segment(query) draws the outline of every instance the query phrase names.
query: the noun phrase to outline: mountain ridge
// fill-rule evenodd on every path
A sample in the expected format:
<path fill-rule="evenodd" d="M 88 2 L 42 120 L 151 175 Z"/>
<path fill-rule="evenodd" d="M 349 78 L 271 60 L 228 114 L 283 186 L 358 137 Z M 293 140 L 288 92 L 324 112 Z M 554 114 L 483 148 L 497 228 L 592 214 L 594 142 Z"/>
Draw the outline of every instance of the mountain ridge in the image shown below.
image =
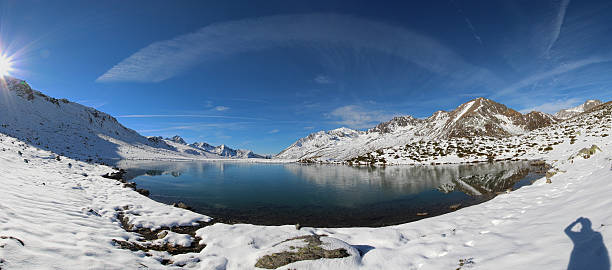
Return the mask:
<path fill-rule="evenodd" d="M 235 155 L 229 155 L 223 156 L 212 152 L 208 152 L 186 145 L 183 139 L 178 136 L 166 139 L 159 137 L 144 137 L 137 132 L 122 125 L 117 119 L 106 113 L 65 99 L 56 99 L 31 88 L 25 81 L 5 75 L 0 81 L 0 132 L 27 142 L 33 145 L 50 150 L 58 154 L 81 160 L 100 162 L 111 162 L 123 159 L 201 159 L 239 157 L 261 157 L 247 150 L 237 151 Z"/>
<path fill-rule="evenodd" d="M 425 118 L 416 118 L 410 115 L 397 116 L 388 121 L 380 123 L 367 131 L 361 131 L 343 128 L 326 131 L 320 131 L 299 139 L 293 144 L 279 153 L 275 158 L 290 159 L 303 159 L 313 158 L 333 161 L 338 160 L 343 160 L 382 148 L 406 144 L 417 140 L 480 137 L 490 137 L 501 138 L 521 134 L 544 127 L 549 126 L 562 120 L 550 114 L 536 111 L 523 114 L 502 104 L 486 98 L 480 97 L 464 103 L 450 111 L 440 110 Z"/>

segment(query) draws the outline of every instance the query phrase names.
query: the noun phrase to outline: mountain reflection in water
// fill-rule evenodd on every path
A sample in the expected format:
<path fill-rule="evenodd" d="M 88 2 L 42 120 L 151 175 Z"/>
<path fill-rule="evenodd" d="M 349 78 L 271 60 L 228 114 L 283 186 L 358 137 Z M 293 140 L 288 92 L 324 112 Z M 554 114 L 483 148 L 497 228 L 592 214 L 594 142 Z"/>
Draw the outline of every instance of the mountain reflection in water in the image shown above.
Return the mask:
<path fill-rule="evenodd" d="M 318 164 L 272 164 L 229 161 L 223 162 L 144 162 L 122 161 L 117 166 L 127 169 L 126 179 L 137 183 L 138 187 L 150 190 L 152 199 L 166 203 L 183 202 L 193 207 L 195 211 L 214 217 L 222 222 L 240 222 L 270 225 L 299 223 L 308 226 L 380 226 L 407 222 L 452 211 L 449 206 L 459 204 L 463 207 L 485 201 L 494 197 L 497 193 L 527 185 L 544 175 L 545 168 L 533 166 L 528 162 L 504 162 L 452 165 L 416 166 L 358 167 Z"/>

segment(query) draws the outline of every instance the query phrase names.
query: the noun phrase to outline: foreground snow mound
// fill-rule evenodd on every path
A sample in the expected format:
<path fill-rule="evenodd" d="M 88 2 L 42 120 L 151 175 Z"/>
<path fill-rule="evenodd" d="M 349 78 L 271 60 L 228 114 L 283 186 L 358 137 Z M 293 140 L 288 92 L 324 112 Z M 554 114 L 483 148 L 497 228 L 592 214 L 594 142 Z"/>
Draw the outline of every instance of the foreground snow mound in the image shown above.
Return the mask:
<path fill-rule="evenodd" d="M 5 269 L 135 269 L 146 266 L 150 269 L 166 268 L 160 264 L 161 258 L 169 258 L 177 262 L 182 258 L 161 253 L 157 256 L 145 256 L 145 252 L 135 252 L 118 248 L 114 240 L 135 241 L 140 236 L 126 231 L 118 217 L 120 212 L 133 229 L 156 228 L 195 225 L 204 222 L 211 221 L 209 217 L 153 201 L 128 188 L 124 188 L 119 181 L 99 177 L 113 170 L 106 166 L 90 164 L 58 156 L 51 152 L 34 148 L 19 140 L 0 134 L 0 212 L 0 268 Z M 173 233 L 159 241 L 178 245 L 185 244 L 185 236 L 179 237 Z"/>

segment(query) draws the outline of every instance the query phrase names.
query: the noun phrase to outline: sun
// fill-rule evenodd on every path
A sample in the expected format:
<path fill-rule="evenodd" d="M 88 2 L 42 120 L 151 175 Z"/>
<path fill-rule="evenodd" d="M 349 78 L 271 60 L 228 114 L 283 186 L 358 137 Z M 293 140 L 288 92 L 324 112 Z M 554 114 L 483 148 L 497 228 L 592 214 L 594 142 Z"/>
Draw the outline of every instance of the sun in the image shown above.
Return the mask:
<path fill-rule="evenodd" d="M 4 77 L 10 75 L 10 74 L 13 70 L 13 65 L 12 58 L 7 56 L 3 54 L 0 54 L 0 77 Z"/>

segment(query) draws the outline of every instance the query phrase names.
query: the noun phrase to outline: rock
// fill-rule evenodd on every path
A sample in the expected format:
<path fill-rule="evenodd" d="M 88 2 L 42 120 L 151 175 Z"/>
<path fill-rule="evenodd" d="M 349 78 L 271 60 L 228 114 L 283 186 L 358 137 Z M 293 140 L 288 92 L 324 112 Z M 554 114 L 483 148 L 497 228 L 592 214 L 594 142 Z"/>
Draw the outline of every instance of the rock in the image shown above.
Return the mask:
<path fill-rule="evenodd" d="M 157 234 L 158 239 L 162 239 L 166 237 L 168 235 L 168 231 L 164 230 L 166 231 L 163 231 Z"/>
<path fill-rule="evenodd" d="M 150 193 L 148 190 L 144 189 L 143 189 L 138 188 L 134 190 L 144 196 L 148 196 L 147 197 L 151 194 Z"/>
<path fill-rule="evenodd" d="M 598 146 L 594 145 L 593 145 L 589 148 L 584 148 L 579 151 L 577 155 L 580 156 L 581 156 L 585 159 L 591 158 L 589 157 L 593 155 L 598 151 L 602 151 Z"/>
<path fill-rule="evenodd" d="M 129 183 L 125 183 L 124 182 L 123 187 L 127 188 L 136 189 L 136 183 L 132 182 L 127 182 Z"/>
<path fill-rule="evenodd" d="M 179 208 L 185 209 L 188 210 L 192 210 L 192 208 L 184 203 L 182 202 L 177 202 L 179 203 L 174 203 L 173 206 Z"/>
<path fill-rule="evenodd" d="M 449 209 L 454 210 L 456 210 L 460 208 L 461 206 L 460 202 L 459 204 L 454 204 L 450 206 L 449 205 Z"/>
<path fill-rule="evenodd" d="M 352 246 L 338 239 L 327 237 L 323 235 L 305 235 L 287 239 L 269 249 L 270 253 L 259 258 L 254 267 L 269 269 L 275 269 L 288 264 L 300 261 L 311 260 L 316 260 L 324 258 L 328 259 L 352 257 L 356 265 L 360 259 L 359 252 Z"/>
<path fill-rule="evenodd" d="M 126 171 L 122 169 L 118 170 L 120 171 L 104 174 L 106 175 L 102 175 L 102 177 L 110 179 L 119 180 L 123 180 L 123 176 L 125 175 Z"/>

